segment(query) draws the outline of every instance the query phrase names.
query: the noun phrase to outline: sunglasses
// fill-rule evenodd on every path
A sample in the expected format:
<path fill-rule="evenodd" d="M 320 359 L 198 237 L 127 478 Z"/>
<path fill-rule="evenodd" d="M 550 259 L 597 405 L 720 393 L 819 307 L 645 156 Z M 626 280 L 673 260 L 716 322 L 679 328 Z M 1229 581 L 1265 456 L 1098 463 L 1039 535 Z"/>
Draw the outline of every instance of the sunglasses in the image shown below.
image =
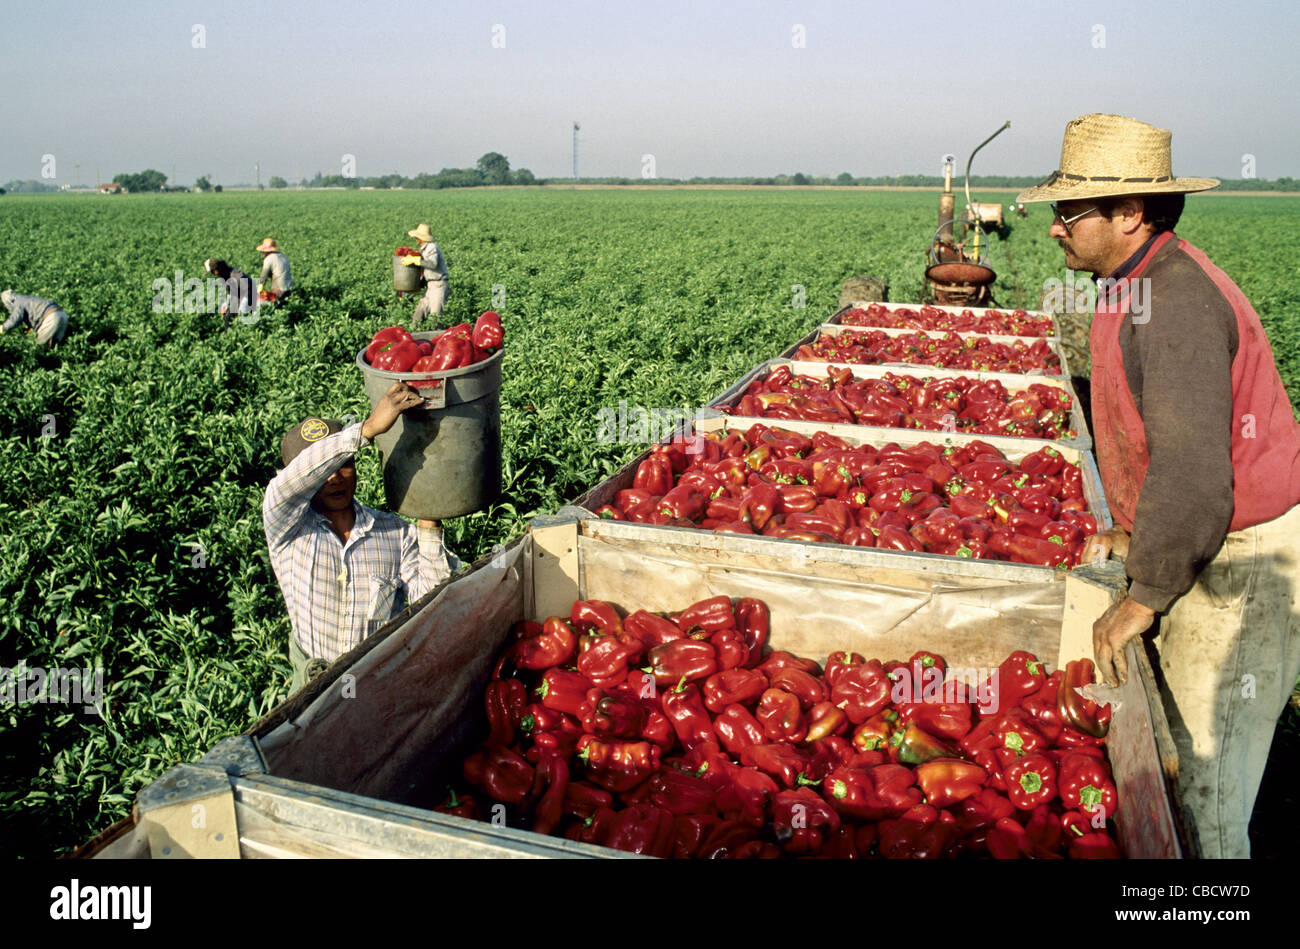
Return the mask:
<path fill-rule="evenodd" d="M 1055 221 L 1059 222 L 1065 229 L 1070 234 L 1070 225 L 1093 212 L 1100 209 L 1096 206 L 1091 206 L 1085 210 L 1068 218 L 1063 215 L 1057 203 L 1053 202 L 1049 205 L 1054 215 Z"/>

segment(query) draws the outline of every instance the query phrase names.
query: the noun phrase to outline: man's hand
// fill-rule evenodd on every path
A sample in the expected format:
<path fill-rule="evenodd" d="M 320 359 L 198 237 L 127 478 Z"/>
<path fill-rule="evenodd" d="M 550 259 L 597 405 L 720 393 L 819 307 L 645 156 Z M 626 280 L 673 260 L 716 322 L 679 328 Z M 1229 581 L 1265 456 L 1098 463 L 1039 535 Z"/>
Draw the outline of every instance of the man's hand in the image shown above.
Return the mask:
<path fill-rule="evenodd" d="M 1122 528 L 1117 526 L 1088 537 L 1080 556 L 1079 563 L 1083 565 L 1104 562 L 1111 553 L 1122 559 L 1127 558 L 1131 536 Z"/>
<path fill-rule="evenodd" d="M 1094 654 L 1098 675 L 1107 685 L 1116 686 L 1127 681 L 1128 669 L 1123 650 L 1128 641 L 1146 631 L 1152 624 L 1156 612 L 1126 596 L 1111 606 L 1093 625 Z"/>
<path fill-rule="evenodd" d="M 440 521 L 435 519 L 421 519 L 417 520 L 417 527 L 423 528 L 440 529 Z"/>
<path fill-rule="evenodd" d="M 413 387 L 401 382 L 396 382 L 388 390 L 367 419 L 363 422 L 361 433 L 367 440 L 390 430 L 401 413 L 410 408 L 423 404 L 423 398 Z"/>

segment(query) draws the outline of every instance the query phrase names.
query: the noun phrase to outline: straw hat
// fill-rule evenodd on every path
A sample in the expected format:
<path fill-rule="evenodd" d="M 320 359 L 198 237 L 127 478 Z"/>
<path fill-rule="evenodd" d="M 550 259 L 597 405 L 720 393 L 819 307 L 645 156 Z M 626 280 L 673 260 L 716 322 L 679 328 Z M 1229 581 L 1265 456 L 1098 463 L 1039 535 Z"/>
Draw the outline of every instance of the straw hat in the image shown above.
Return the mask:
<path fill-rule="evenodd" d="M 1017 202 L 1063 201 L 1126 195 L 1197 192 L 1217 187 L 1221 181 L 1210 178 L 1176 178 L 1172 176 L 1170 154 L 1171 132 L 1124 116 L 1096 113 L 1077 118 L 1067 124 L 1058 169 L 1043 182 L 1020 193 Z"/>
<path fill-rule="evenodd" d="M 416 229 L 408 231 L 408 236 L 412 237 L 424 242 L 431 243 L 435 241 L 427 223 L 420 223 Z"/>
<path fill-rule="evenodd" d="M 258 246 L 256 250 L 263 253 L 280 252 L 274 240 L 268 237 L 263 240 Z"/>

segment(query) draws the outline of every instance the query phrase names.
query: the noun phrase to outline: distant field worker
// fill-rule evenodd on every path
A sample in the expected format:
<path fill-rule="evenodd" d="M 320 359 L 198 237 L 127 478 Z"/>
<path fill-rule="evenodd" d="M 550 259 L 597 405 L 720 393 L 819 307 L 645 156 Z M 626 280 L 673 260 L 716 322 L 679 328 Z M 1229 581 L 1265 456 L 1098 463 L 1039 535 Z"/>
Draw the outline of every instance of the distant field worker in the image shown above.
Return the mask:
<path fill-rule="evenodd" d="M 267 294 L 270 300 L 277 301 L 284 299 L 292 289 L 293 283 L 288 258 L 278 247 L 273 239 L 266 237 L 256 249 L 265 256 L 261 273 L 259 290 Z"/>
<path fill-rule="evenodd" d="M 365 421 L 344 427 L 339 421 L 310 417 L 286 431 L 281 443 L 282 470 L 269 483 L 263 505 L 263 521 L 271 562 L 285 600 L 292 629 L 289 646 L 294 691 L 457 570 L 462 562 L 444 546 L 442 528 L 436 520 L 420 520 L 415 527 L 394 514 L 371 509 L 353 500 L 357 482 L 353 455 L 378 435 L 390 430 L 404 410 L 424 403 L 420 394 L 403 383 L 394 383 Z"/>
<path fill-rule="evenodd" d="M 227 317 L 249 313 L 256 308 L 256 294 L 252 280 L 241 269 L 231 267 L 225 260 L 210 258 L 205 261 L 205 271 L 223 281 L 227 295 L 219 313 Z"/>
<path fill-rule="evenodd" d="M 10 313 L 0 327 L 0 334 L 9 331 L 26 322 L 30 328 L 36 331 L 38 343 L 50 346 L 62 341 L 65 335 L 68 322 L 68 316 L 56 302 L 42 298 L 15 294 L 11 289 L 0 292 L 0 303 Z"/>
<path fill-rule="evenodd" d="M 416 229 L 408 231 L 408 236 L 415 238 L 420 243 L 422 276 L 422 280 L 426 285 L 426 292 L 413 314 L 412 329 L 416 328 L 425 316 L 432 315 L 436 316 L 442 313 L 449 288 L 447 268 L 445 260 L 433 238 L 427 223 L 420 223 Z"/>

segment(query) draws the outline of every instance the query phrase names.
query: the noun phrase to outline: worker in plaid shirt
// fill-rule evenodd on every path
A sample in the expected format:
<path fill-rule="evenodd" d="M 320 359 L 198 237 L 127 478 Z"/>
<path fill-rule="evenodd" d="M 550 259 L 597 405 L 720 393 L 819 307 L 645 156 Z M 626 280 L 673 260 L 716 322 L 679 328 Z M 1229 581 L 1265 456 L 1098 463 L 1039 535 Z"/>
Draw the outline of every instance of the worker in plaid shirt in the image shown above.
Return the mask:
<path fill-rule="evenodd" d="M 283 468 L 269 484 L 263 504 L 263 519 L 272 565 L 284 596 L 293 632 L 289 651 L 294 674 L 290 691 L 295 691 L 403 609 L 453 574 L 461 562 L 444 547 L 441 526 L 434 520 L 420 520 L 416 528 L 395 515 L 365 507 L 354 500 L 356 478 L 354 452 L 393 426 L 401 412 L 422 402 L 422 397 L 409 386 L 396 382 L 365 421 L 345 427 L 338 421 L 311 417 L 289 429 L 282 441 Z"/>

